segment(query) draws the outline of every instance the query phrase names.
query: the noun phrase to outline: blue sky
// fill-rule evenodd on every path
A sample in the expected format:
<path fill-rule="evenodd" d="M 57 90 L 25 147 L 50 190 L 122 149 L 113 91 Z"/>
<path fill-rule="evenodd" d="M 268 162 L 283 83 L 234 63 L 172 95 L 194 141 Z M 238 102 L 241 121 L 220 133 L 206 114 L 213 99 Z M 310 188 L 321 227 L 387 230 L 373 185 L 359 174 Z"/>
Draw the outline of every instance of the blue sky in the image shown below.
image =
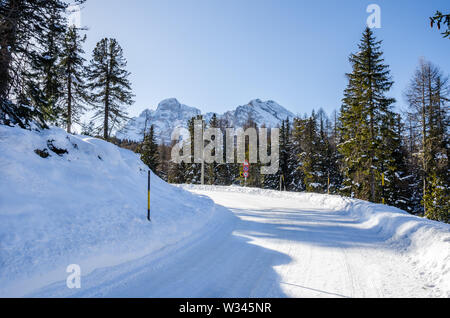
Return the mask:
<path fill-rule="evenodd" d="M 285 0 L 179 0 L 88 0 L 82 12 L 82 24 L 89 28 L 86 51 L 90 53 L 101 37 L 115 37 L 123 48 L 127 59 L 136 103 L 128 109 L 131 116 L 137 115 L 146 108 L 155 108 L 160 101 L 166 98 L 175 97 L 182 103 L 199 108 L 203 111 L 223 112 L 256 98 L 274 100 L 295 113 L 302 114 L 321 107 L 330 112 L 339 108 L 346 82 L 345 73 L 351 70 L 348 60 L 349 53 L 355 52 L 369 14 L 365 11 L 368 5 L 374 3 L 380 5 L 382 28 L 374 30 L 377 38 L 382 40 L 386 63 L 390 65 L 395 84 L 390 94 L 397 99 L 397 108 L 405 108 L 403 93 L 414 71 L 421 56 L 440 66 L 446 74 L 450 74 L 450 39 L 443 39 L 438 29 L 430 29 L 428 17 L 439 11 L 450 12 L 450 0 L 411 1 L 403 0 L 388 1 L 336 0 L 321 1 Z"/>

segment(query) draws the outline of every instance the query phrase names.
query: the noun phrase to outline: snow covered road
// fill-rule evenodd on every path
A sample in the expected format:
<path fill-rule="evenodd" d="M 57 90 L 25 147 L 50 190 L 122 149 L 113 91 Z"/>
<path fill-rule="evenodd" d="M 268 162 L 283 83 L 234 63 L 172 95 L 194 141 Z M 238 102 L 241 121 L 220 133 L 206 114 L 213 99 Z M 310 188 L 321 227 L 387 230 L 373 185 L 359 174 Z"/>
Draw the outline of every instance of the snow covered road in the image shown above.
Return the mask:
<path fill-rule="evenodd" d="M 216 188 L 185 186 L 189 191 L 210 197 L 219 205 L 232 212 L 205 232 L 148 256 L 113 267 L 98 269 L 82 278 L 82 288 L 78 290 L 69 290 L 63 281 L 46 287 L 31 295 L 47 297 L 61 296 L 88 297 L 411 297 L 450 296 L 430 281 L 430 276 L 419 269 L 408 254 L 399 252 L 401 247 L 388 242 L 388 238 L 380 228 L 362 221 L 346 211 L 343 199 L 339 197 L 295 194 L 276 196 L 260 190 L 243 192 L 230 188 Z"/>

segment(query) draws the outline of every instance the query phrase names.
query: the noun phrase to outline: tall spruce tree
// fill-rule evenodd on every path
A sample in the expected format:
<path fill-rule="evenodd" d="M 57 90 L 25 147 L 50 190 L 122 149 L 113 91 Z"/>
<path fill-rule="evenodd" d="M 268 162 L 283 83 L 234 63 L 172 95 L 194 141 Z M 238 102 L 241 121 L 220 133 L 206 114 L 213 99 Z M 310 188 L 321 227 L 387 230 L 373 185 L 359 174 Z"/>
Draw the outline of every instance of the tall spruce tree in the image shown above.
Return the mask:
<path fill-rule="evenodd" d="M 292 144 L 291 158 L 293 165 L 291 173 L 291 187 L 293 191 L 305 191 L 303 170 L 302 169 L 302 163 L 300 158 L 300 154 L 303 153 L 302 143 L 303 141 L 303 133 L 304 119 L 300 118 L 294 118 L 293 123 L 292 134 L 291 132 Z"/>
<path fill-rule="evenodd" d="M 219 177 L 219 166 L 222 165 L 216 162 L 214 162 L 210 164 L 205 164 L 205 183 L 208 184 L 213 185 L 217 184 Z M 212 128 L 219 128 L 219 121 L 216 114 L 213 114 L 209 123 L 209 127 Z M 215 156 L 215 148 L 214 150 L 213 148 L 211 156 Z"/>
<path fill-rule="evenodd" d="M 185 169 L 184 174 L 184 178 L 186 183 L 193 184 L 201 184 L 201 164 L 195 162 L 195 156 L 191 156 L 193 162 L 184 164 Z M 202 121 L 204 126 L 205 125 L 202 114 L 191 118 L 188 122 L 188 129 L 190 134 L 190 138 L 191 154 L 195 154 L 195 144 L 194 146 L 195 136 L 194 134 L 195 130 L 195 121 L 198 120 Z"/>
<path fill-rule="evenodd" d="M 60 64 L 59 64 L 63 39 L 66 29 L 65 18 L 57 7 L 51 7 L 45 17 L 45 23 L 46 27 L 43 32 L 42 38 L 40 38 L 40 48 L 30 61 L 30 67 L 24 71 L 23 76 L 26 87 L 26 96 L 32 105 L 36 106 L 43 115 L 46 121 L 53 124 L 58 124 L 57 119 L 62 114 L 62 110 L 60 101 L 63 94 L 62 89 L 62 81 Z"/>
<path fill-rule="evenodd" d="M 327 185 L 326 180 L 327 176 L 326 167 L 324 167 L 324 157 L 325 153 L 323 147 L 325 145 L 320 143 L 320 135 L 317 128 L 317 116 L 314 110 L 308 119 L 303 120 L 297 128 L 296 134 L 300 136 L 300 141 L 302 152 L 298 155 L 303 178 L 303 183 L 307 192 L 313 192 L 324 193 Z"/>
<path fill-rule="evenodd" d="M 64 127 L 66 127 L 68 133 L 72 133 L 72 126 L 74 122 L 80 124 L 81 115 L 87 110 L 85 104 L 89 101 L 88 93 L 85 82 L 86 73 L 85 60 L 83 56 L 84 52 L 82 45 L 86 41 L 86 36 L 81 36 L 78 29 L 74 26 L 71 26 L 66 33 L 62 49 L 60 65 L 64 80 L 63 99 L 63 115 L 61 120 Z"/>
<path fill-rule="evenodd" d="M 382 147 L 382 131 L 383 124 L 391 114 L 391 109 L 394 99 L 386 97 L 385 93 L 389 91 L 393 84 L 390 76 L 390 72 L 382 57 L 381 42 L 376 40 L 371 29 L 366 28 L 359 44 L 359 52 L 350 56 L 349 60 L 352 65 L 352 72 L 347 74 L 348 85 L 345 91 L 340 116 L 341 125 L 340 130 L 342 141 L 339 146 L 339 150 L 343 157 L 343 172 L 344 178 L 342 192 L 350 196 L 375 202 L 381 202 L 382 188 L 381 178 L 383 169 L 380 159 L 385 154 L 393 151 Z"/>
<path fill-rule="evenodd" d="M 131 84 L 128 78 L 130 74 L 126 69 L 127 63 L 123 55 L 123 51 L 116 39 L 103 38 L 96 46 L 93 52 L 93 57 L 90 63 L 88 71 L 88 86 L 91 91 L 91 102 L 95 111 L 94 118 L 102 118 L 103 139 L 108 140 L 113 129 L 118 127 L 127 119 L 126 106 L 133 104 L 131 88 Z"/>

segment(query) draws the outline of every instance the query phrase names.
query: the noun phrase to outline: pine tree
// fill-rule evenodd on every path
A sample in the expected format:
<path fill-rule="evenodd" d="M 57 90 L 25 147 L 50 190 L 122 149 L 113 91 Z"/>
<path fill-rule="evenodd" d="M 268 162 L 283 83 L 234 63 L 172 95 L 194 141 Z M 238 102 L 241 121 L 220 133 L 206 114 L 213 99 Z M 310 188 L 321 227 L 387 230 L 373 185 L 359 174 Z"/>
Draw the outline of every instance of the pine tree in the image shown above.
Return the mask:
<path fill-rule="evenodd" d="M 396 100 L 386 97 L 385 93 L 392 87 L 393 83 L 390 78 L 388 66 L 384 64 L 380 47 L 382 41 L 376 41 L 371 29 L 366 28 L 359 46 L 359 52 L 350 56 L 350 60 L 353 70 L 347 76 L 349 82 L 344 94 L 343 104 L 341 108 L 340 117 L 341 125 L 340 132 L 342 140 L 338 148 L 344 158 L 343 165 L 343 172 L 344 178 L 342 192 L 350 196 L 375 202 L 381 202 L 382 188 L 381 182 L 382 168 L 379 158 L 386 153 L 391 153 L 392 149 L 381 148 L 382 140 L 381 126 L 390 115 L 392 105 Z"/>
<path fill-rule="evenodd" d="M 61 59 L 60 66 L 62 70 L 64 80 L 63 103 L 63 114 L 62 122 L 63 126 L 67 128 L 67 132 L 71 133 L 73 123 L 80 123 L 80 117 L 86 110 L 84 103 L 88 103 L 88 94 L 85 83 L 86 70 L 84 65 L 85 61 L 83 57 L 84 51 L 81 45 L 86 41 L 86 36 L 82 37 L 80 36 L 76 27 L 70 26 L 66 34 L 61 55 Z"/>
<path fill-rule="evenodd" d="M 175 163 L 171 159 L 168 164 L 168 182 L 174 184 L 182 184 L 186 183 L 185 172 L 186 174 L 186 164 L 183 162 L 179 163 Z M 177 141 L 172 141 L 172 145 L 171 143 L 170 148 L 171 149 L 175 146 L 176 142 Z"/>
<path fill-rule="evenodd" d="M 59 63 L 61 52 L 62 43 L 66 28 L 65 23 L 65 19 L 60 13 L 58 8 L 52 7 L 45 19 L 45 23 L 46 27 L 43 32 L 42 38 L 38 42 L 41 48 L 33 57 L 30 61 L 30 68 L 24 72 L 23 76 L 26 84 L 26 96 L 30 101 L 32 105 L 36 106 L 43 115 L 45 121 L 57 124 L 57 119 L 62 113 L 60 102 L 62 95 L 62 84 L 61 71 Z"/>
<path fill-rule="evenodd" d="M 326 179 L 327 177 L 326 167 L 324 165 L 324 148 L 321 149 L 320 140 L 319 134 L 317 130 L 317 117 L 314 111 L 310 117 L 302 122 L 304 123 L 298 127 L 300 129 L 296 133 L 303 137 L 300 138 L 302 151 L 299 155 L 300 167 L 303 177 L 303 181 L 306 191 L 313 192 L 324 193 L 327 185 Z"/>
<path fill-rule="evenodd" d="M 379 151 L 379 163 L 381 167 L 382 175 L 382 191 L 381 196 L 385 203 L 405 210 L 409 210 L 411 194 L 409 187 L 407 160 L 406 151 L 402 143 L 402 132 L 403 130 L 400 115 L 391 112 L 387 112 L 381 125 L 381 141 L 380 146 L 382 151 Z"/>
<path fill-rule="evenodd" d="M 285 123 L 283 119 L 281 127 L 276 127 L 280 131 L 279 137 L 280 135 L 279 141 L 278 139 L 280 155 L 278 161 L 279 170 L 274 174 L 270 174 L 264 175 L 264 179 L 263 186 L 266 189 L 278 190 L 283 189 L 286 183 L 279 185 L 282 180 L 281 163 L 280 165 L 281 158 L 281 154 L 285 152 L 283 148 L 281 140 L 285 134 Z M 272 133 L 268 132 L 268 143 L 267 147 L 269 152 L 271 152 L 272 146 L 272 142 L 276 142 L 270 138 Z M 261 128 L 265 128 L 264 126 Z"/>
<path fill-rule="evenodd" d="M 205 183 L 208 184 L 213 185 L 217 184 L 218 180 L 219 170 L 220 163 L 214 162 L 210 164 L 205 164 Z M 216 114 L 213 114 L 213 115 L 209 123 L 209 127 L 212 128 L 219 128 L 219 121 Z M 215 150 L 213 150 L 211 155 L 215 157 Z"/>
<path fill-rule="evenodd" d="M 90 98 L 96 112 L 94 118 L 102 118 L 102 128 L 104 140 L 108 140 L 113 129 L 121 124 L 127 117 L 125 107 L 133 104 L 131 89 L 131 85 L 128 79 L 130 73 L 125 69 L 127 64 L 123 54 L 123 50 L 115 39 L 103 38 L 96 46 L 93 52 L 93 57 L 90 63 L 88 71 L 88 86 L 92 93 Z"/>
<path fill-rule="evenodd" d="M 160 157 L 158 149 L 158 144 L 156 143 L 154 131 L 154 125 L 151 125 L 148 133 L 145 135 L 143 143 L 139 147 L 138 151 L 141 155 L 141 160 L 156 174 L 158 174 L 159 170 L 160 161 Z"/>
<path fill-rule="evenodd" d="M 283 133 L 280 132 L 280 164 L 282 189 L 285 189 L 289 191 L 293 189 L 293 177 L 292 172 L 294 168 L 293 156 L 291 155 L 293 146 L 292 143 L 292 134 L 291 123 L 288 117 L 282 124 L 283 129 Z"/>
<path fill-rule="evenodd" d="M 0 122 L 17 124 L 23 128 L 28 128 L 32 120 L 41 127 L 46 127 L 45 121 L 49 116 L 49 110 L 54 106 L 58 93 L 55 84 L 56 79 L 54 65 L 58 47 L 57 42 L 51 42 L 47 39 L 56 39 L 56 34 L 61 31 L 64 13 L 67 7 L 65 2 L 58 0 L 3 0 L 0 7 Z M 42 84 L 31 81 L 29 72 L 40 65 L 47 74 L 46 81 Z M 31 97 L 35 99 L 36 105 L 30 105 Z M 81 4 L 84 0 L 79 0 L 75 2 Z"/>
<path fill-rule="evenodd" d="M 217 170 L 216 180 L 217 184 L 222 185 L 232 185 L 239 176 L 239 165 L 235 163 L 228 163 L 224 162 L 224 164 L 218 165 Z M 219 119 L 218 122 L 219 127 L 224 137 L 226 133 L 226 128 L 230 127 L 229 121 L 226 119 Z M 227 141 L 225 137 L 223 140 L 223 154 L 225 155 L 226 153 Z"/>
<path fill-rule="evenodd" d="M 436 175 L 434 172 L 432 176 L 431 176 L 428 189 L 423 199 L 425 206 L 426 213 L 425 215 L 428 219 L 435 220 L 443 222 L 450 223 L 450 190 L 448 183 L 447 183 Z"/>
<path fill-rule="evenodd" d="M 254 145 L 250 143 L 250 138 L 247 143 L 247 137 L 244 142 L 245 146 L 245 157 L 250 163 L 249 176 L 245 182 L 245 178 L 240 176 L 241 185 L 245 184 L 249 187 L 255 187 L 260 188 L 264 183 L 264 175 L 261 174 L 261 164 L 258 157 L 256 164 L 251 162 L 250 161 L 250 151 L 256 151 L 253 149 Z M 256 130 L 256 134 L 259 135 L 259 131 L 258 126 L 251 114 L 248 114 L 248 117 L 242 128 L 245 132 L 249 128 L 253 128 Z M 238 164 L 240 172 L 243 172 L 243 168 L 242 164 Z M 257 141 L 256 148 L 257 153 L 259 145 Z"/>
<path fill-rule="evenodd" d="M 290 156 L 293 166 L 291 173 L 291 189 L 295 191 L 305 191 L 304 176 L 302 170 L 302 164 L 300 156 L 303 152 L 302 145 L 303 139 L 303 135 L 304 119 L 298 118 L 294 118 L 293 123 L 293 127 L 291 135 L 292 141 L 292 148 Z"/>
<path fill-rule="evenodd" d="M 186 183 L 193 184 L 201 184 L 201 164 L 195 162 L 194 157 L 196 156 L 192 156 L 192 162 L 184 164 L 185 169 L 184 174 L 184 178 Z M 204 123 L 202 114 L 191 118 L 188 122 L 188 128 L 190 135 L 191 154 L 194 154 L 195 149 L 194 145 L 194 141 L 195 135 L 194 136 L 195 128 L 195 121 L 200 120 Z"/>
<path fill-rule="evenodd" d="M 433 28 L 435 23 L 437 24 L 437 27 L 440 31 L 441 27 L 441 23 L 447 25 L 447 27 L 442 34 L 444 38 L 449 38 L 450 40 L 450 14 L 444 14 L 439 11 L 437 11 L 433 17 L 430 17 L 430 23 L 432 28 Z"/>
<path fill-rule="evenodd" d="M 163 180 L 167 182 L 168 182 L 169 177 L 170 165 L 171 147 L 163 143 L 158 146 L 158 150 L 160 157 L 159 162 L 158 176 Z"/>

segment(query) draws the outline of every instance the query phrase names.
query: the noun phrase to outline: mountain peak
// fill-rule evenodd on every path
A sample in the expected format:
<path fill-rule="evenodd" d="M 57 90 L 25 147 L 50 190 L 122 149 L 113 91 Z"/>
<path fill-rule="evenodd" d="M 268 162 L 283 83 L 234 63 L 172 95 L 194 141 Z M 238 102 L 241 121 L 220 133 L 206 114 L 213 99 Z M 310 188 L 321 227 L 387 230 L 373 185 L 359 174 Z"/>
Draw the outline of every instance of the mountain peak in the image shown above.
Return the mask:
<path fill-rule="evenodd" d="M 139 141 L 143 140 L 143 131 L 146 125 L 154 125 L 156 138 L 159 143 L 170 143 L 171 133 L 177 127 L 187 127 L 187 123 L 191 118 L 201 114 L 199 109 L 182 104 L 175 98 L 169 98 L 160 102 L 156 110 L 147 110 L 142 113 L 140 117 L 131 119 L 125 127 L 115 135 L 118 138 Z M 296 117 L 295 115 L 282 106 L 272 100 L 264 101 L 260 99 L 253 99 L 247 104 L 242 106 L 238 106 L 235 110 L 226 112 L 221 115 L 217 114 L 219 119 L 224 119 L 228 123 L 229 127 L 243 127 L 250 117 L 259 125 L 265 124 L 266 127 L 277 127 L 283 119 Z M 206 113 L 205 119 L 212 117 L 212 113 Z"/>

